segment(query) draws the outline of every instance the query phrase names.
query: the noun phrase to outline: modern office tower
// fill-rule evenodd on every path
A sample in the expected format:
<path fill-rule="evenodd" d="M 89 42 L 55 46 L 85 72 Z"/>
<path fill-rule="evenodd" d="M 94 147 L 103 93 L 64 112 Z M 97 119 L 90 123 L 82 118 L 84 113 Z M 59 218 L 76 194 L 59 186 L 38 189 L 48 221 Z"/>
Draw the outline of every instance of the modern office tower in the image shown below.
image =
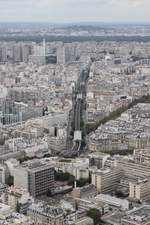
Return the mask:
<path fill-rule="evenodd" d="M 65 64 L 66 60 L 65 59 L 65 49 L 64 45 L 62 45 L 58 47 L 57 50 L 57 63 L 60 64 Z"/>
<path fill-rule="evenodd" d="M 6 45 L 7 51 L 7 57 L 8 61 L 11 60 L 9 61 L 13 62 L 13 48 L 14 42 L 13 42 L 8 43 L 7 41 Z"/>
<path fill-rule="evenodd" d="M 65 224 L 63 210 L 61 208 L 50 206 L 43 202 L 38 202 L 40 203 L 34 203 L 30 206 L 27 215 L 32 219 L 30 220 L 34 221 L 34 224 L 43 225 L 63 225 Z"/>
<path fill-rule="evenodd" d="M 65 47 L 65 55 L 66 59 L 65 57 L 66 62 L 70 62 L 75 61 L 76 57 L 76 49 L 74 45 L 72 44 L 67 44 Z"/>
<path fill-rule="evenodd" d="M 36 43 L 33 47 L 33 55 L 30 55 L 29 57 L 29 61 L 33 63 L 40 64 L 46 64 L 46 43 L 44 39 L 42 45 L 37 45 Z"/>
<path fill-rule="evenodd" d="M 43 55 L 46 56 L 46 42 L 44 38 L 43 41 Z"/>
<path fill-rule="evenodd" d="M 121 172 L 116 168 L 112 168 L 110 169 L 105 169 L 97 170 L 92 172 L 92 183 L 95 187 L 96 186 L 98 192 L 103 193 L 108 193 L 114 191 L 115 191 L 116 188 L 120 180 L 121 176 Z"/>
<path fill-rule="evenodd" d="M 51 165 L 41 163 L 39 160 L 32 160 L 34 161 L 24 163 L 20 166 L 16 167 L 14 171 L 14 186 L 18 187 L 19 188 L 23 188 L 30 192 L 30 194 L 34 197 L 39 196 L 43 194 L 46 194 L 49 189 L 52 193 L 54 189 L 54 168 L 51 167 Z"/>
<path fill-rule="evenodd" d="M 22 61 L 27 63 L 29 60 L 29 55 L 31 55 L 31 46 L 29 45 L 23 45 L 22 48 Z"/>
<path fill-rule="evenodd" d="M 17 44 L 13 46 L 13 61 L 16 62 L 21 62 L 22 60 L 22 50 L 21 45 Z"/>
<path fill-rule="evenodd" d="M 35 44 L 33 47 L 33 55 L 36 56 L 46 56 L 46 44 L 45 39 L 44 39 L 42 44 L 41 45 Z"/>
<path fill-rule="evenodd" d="M 76 57 L 76 52 L 75 47 L 70 44 L 65 44 L 67 45 L 60 45 L 57 49 L 57 63 L 60 64 L 66 64 L 64 63 L 75 61 Z"/>
<path fill-rule="evenodd" d="M 10 60 L 12 61 L 10 62 L 28 62 L 29 60 L 29 55 L 31 55 L 31 53 L 32 45 L 25 44 L 21 44 L 17 43 L 16 44 L 12 43 L 10 44 L 4 44 L 1 46 L 0 47 L 0 62 L 6 62 Z"/>
<path fill-rule="evenodd" d="M 12 100 L 8 99 L 6 99 L 6 100 L 2 102 L 2 110 L 3 114 L 11 114 L 15 113 L 14 102 Z"/>
<path fill-rule="evenodd" d="M 35 56 L 45 56 L 45 48 L 44 50 L 45 46 L 43 45 L 36 45 L 38 44 L 34 45 L 33 50 Z"/>
<path fill-rule="evenodd" d="M 7 62 L 7 49 L 5 45 L 1 46 L 0 47 L 0 62 Z"/>
<path fill-rule="evenodd" d="M 50 50 L 46 44 L 45 39 L 44 39 L 42 44 L 36 44 L 33 46 L 33 50 L 32 54 L 29 55 L 29 62 L 37 64 L 43 65 L 47 64 L 52 63 L 56 64 L 57 59 L 56 54 L 56 49 L 52 49 Z"/>
<path fill-rule="evenodd" d="M 1 123 L 5 125 L 6 124 L 10 124 L 18 122 L 20 119 L 19 115 L 19 111 L 17 111 L 15 105 L 14 101 L 10 100 L 11 99 L 7 99 L 3 101 L 2 100 L 1 107 L 1 114 L 0 119 Z"/>
<path fill-rule="evenodd" d="M 17 123 L 21 121 L 25 121 L 31 118 L 39 117 L 43 116 L 43 107 L 41 106 L 36 106 L 28 104 L 23 103 L 23 101 L 19 101 L 19 99 L 16 103 L 14 100 L 16 99 L 9 99 L 1 100 L 0 98 L 0 123 L 2 123 L 4 125 L 8 124 Z M 27 92 L 24 96 L 20 96 L 23 97 L 20 99 L 26 99 L 25 97 L 26 95 L 29 99 L 31 97 L 35 98 L 34 97 L 29 95 L 27 96 Z"/>
<path fill-rule="evenodd" d="M 57 62 L 57 49 L 58 48 L 54 47 L 47 45 L 46 48 L 46 63 L 49 64 L 49 63 L 52 64 L 56 64 Z"/>

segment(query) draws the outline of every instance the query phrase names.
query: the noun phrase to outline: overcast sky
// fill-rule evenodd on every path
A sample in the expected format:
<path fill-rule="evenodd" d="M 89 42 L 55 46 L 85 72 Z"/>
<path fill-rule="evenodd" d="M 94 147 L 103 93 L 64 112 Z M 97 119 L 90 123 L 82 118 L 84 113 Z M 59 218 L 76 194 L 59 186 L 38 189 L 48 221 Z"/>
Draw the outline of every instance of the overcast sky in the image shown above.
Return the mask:
<path fill-rule="evenodd" d="M 98 22 L 150 22 L 150 0 L 0 0 L 0 22 L 7 21 L 11 22 L 11 21 L 38 22 L 93 22 L 91 21 Z"/>

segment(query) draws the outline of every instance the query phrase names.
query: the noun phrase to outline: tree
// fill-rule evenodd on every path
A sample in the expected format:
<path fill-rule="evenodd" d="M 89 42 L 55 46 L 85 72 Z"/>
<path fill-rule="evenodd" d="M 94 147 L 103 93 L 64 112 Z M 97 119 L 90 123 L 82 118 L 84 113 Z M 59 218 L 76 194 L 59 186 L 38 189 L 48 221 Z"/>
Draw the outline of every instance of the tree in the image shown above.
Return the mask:
<path fill-rule="evenodd" d="M 94 225 L 96 225 L 100 223 L 101 219 L 101 214 L 99 210 L 95 208 L 90 209 L 87 213 L 87 217 L 88 216 L 93 219 L 94 223 Z"/>
<path fill-rule="evenodd" d="M 121 190 L 117 190 L 116 189 L 115 194 L 118 198 L 124 197 L 124 195 L 122 191 Z"/>
<path fill-rule="evenodd" d="M 71 174 L 67 183 L 68 185 L 73 186 L 75 181 L 75 177 L 72 175 Z"/>
<path fill-rule="evenodd" d="M 77 182 L 77 185 L 80 187 L 82 187 L 89 183 L 89 179 L 80 178 Z"/>
<path fill-rule="evenodd" d="M 60 181 L 64 181 L 65 182 L 66 180 L 68 185 L 73 185 L 74 181 L 75 181 L 75 177 L 74 176 L 67 172 L 63 173 L 65 172 L 59 171 L 55 171 L 55 180 Z"/>
<path fill-rule="evenodd" d="M 7 184 L 8 186 L 12 186 L 14 183 L 14 177 L 13 176 L 9 176 L 8 181 L 7 179 Z"/>
<path fill-rule="evenodd" d="M 17 200 L 16 210 L 19 214 L 20 211 L 20 205 L 18 201 Z"/>
<path fill-rule="evenodd" d="M 47 197 L 52 197 L 52 193 L 50 189 L 48 189 L 47 193 Z"/>
<path fill-rule="evenodd" d="M 2 136 L 0 139 L 0 145 L 4 145 L 5 144 L 5 140 Z"/>
<path fill-rule="evenodd" d="M 44 128 L 44 133 L 49 134 L 49 129 L 48 128 Z"/>
<path fill-rule="evenodd" d="M 120 117 L 122 113 L 126 111 L 139 103 L 150 103 L 150 95 L 148 94 L 146 95 L 144 95 L 137 99 L 135 99 L 130 103 L 126 106 L 123 106 L 110 113 L 110 114 L 102 119 L 96 121 L 95 123 L 91 124 L 86 124 L 86 130 L 87 134 L 88 134 L 96 130 L 100 125 L 104 124 L 109 121 L 111 120 L 115 120 L 116 118 Z"/>

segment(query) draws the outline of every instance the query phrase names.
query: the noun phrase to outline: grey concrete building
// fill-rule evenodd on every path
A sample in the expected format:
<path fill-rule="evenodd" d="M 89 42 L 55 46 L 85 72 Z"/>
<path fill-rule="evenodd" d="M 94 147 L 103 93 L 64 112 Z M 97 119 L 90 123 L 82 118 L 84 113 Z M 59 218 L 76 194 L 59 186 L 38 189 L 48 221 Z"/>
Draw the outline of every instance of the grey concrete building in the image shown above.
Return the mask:
<path fill-rule="evenodd" d="M 18 187 L 19 188 L 24 188 L 29 191 L 32 196 L 35 197 L 44 194 L 46 194 L 48 190 L 51 190 L 52 193 L 54 189 L 54 168 L 49 165 L 42 163 L 38 160 L 34 160 L 22 164 L 22 165 L 15 168 L 14 173 L 14 186 Z"/>

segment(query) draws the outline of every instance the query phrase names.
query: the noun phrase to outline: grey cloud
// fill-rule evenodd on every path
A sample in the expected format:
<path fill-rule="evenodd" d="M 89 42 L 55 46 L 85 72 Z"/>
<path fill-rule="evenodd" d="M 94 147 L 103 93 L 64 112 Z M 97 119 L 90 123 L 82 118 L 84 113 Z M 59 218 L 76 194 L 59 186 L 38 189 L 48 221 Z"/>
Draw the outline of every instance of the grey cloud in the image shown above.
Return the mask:
<path fill-rule="evenodd" d="M 63 21 L 95 21 L 133 21 L 131 20 L 138 21 L 140 20 L 145 21 L 150 21 L 149 9 L 150 7 L 150 0 L 0 0 L 0 21 L 6 21 L 4 20 L 11 21 L 26 21 L 24 20 L 33 21 L 54 21 L 52 22 Z"/>

